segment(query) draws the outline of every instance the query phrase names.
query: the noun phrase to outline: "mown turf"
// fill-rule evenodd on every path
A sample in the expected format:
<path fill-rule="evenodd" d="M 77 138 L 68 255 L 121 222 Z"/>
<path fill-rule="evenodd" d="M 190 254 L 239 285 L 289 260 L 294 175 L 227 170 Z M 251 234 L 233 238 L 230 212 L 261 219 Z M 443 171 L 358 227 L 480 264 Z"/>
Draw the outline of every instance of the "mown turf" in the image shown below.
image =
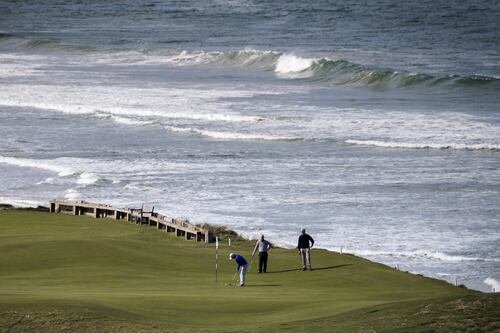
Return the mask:
<path fill-rule="evenodd" d="M 254 262 L 245 288 L 224 285 L 233 278 L 234 264 L 226 259 L 230 252 L 239 252 L 249 259 L 252 243 L 235 240 L 230 248 L 225 243 L 220 246 L 219 283 L 214 282 L 214 245 L 188 242 L 152 228 L 112 220 L 24 211 L 0 211 L 0 332 L 201 332 L 265 331 L 270 332 L 445 332 L 493 332 L 500 329 L 500 298 L 452 286 L 444 282 L 402 272 L 357 257 L 319 250 L 312 251 L 314 271 L 299 272 L 300 259 L 295 250 L 275 249 L 270 253 L 269 273 L 258 275 Z"/>

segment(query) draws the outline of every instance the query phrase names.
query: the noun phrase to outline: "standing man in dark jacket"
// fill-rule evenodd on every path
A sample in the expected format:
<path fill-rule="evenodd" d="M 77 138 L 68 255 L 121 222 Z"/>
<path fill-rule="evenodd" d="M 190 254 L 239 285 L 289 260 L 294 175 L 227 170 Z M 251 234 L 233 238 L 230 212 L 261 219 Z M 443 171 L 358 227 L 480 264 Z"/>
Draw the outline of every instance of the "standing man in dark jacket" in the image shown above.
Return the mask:
<path fill-rule="evenodd" d="M 303 271 L 305 271 L 308 267 L 310 271 L 311 269 L 312 271 L 310 256 L 310 249 L 314 245 L 314 241 L 312 237 L 310 235 L 306 234 L 306 230 L 305 229 L 301 229 L 301 234 L 298 239 L 298 244 L 299 256 L 300 254 L 302 259 Z"/>
<path fill-rule="evenodd" d="M 261 239 L 257 241 L 252 254 L 252 258 L 253 258 L 258 248 L 259 254 L 259 268 L 258 273 L 262 273 L 262 272 L 266 273 L 267 268 L 268 254 L 269 249 L 270 251 L 271 245 L 268 241 L 264 239 L 264 235 L 261 235 Z"/>

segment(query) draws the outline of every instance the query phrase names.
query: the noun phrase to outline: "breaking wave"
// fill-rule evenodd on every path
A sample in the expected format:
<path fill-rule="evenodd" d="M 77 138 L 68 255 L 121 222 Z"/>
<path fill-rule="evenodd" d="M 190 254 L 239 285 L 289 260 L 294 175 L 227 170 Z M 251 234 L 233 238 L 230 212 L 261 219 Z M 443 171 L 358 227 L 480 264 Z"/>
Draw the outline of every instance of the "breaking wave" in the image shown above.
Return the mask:
<path fill-rule="evenodd" d="M 447 149 L 470 150 L 500 150 L 500 144 L 493 144 L 483 143 L 477 144 L 455 143 L 422 143 L 400 142 L 381 141 L 375 140 L 355 140 L 349 139 L 344 142 L 349 144 L 371 146 L 386 148 L 428 149 Z"/>
<path fill-rule="evenodd" d="M 26 107 L 60 112 L 70 114 L 94 114 L 98 118 L 106 119 L 108 118 L 118 123 L 130 125 L 150 125 L 155 123 L 151 120 L 144 120 L 132 118 L 139 115 L 141 117 L 154 117 L 170 119 L 184 119 L 193 120 L 212 121 L 217 122 L 221 121 L 226 122 L 259 122 L 267 119 L 259 116 L 251 116 L 236 114 L 213 113 L 175 112 L 161 111 L 144 108 L 139 109 L 130 107 L 106 107 L 82 105 L 78 105 L 48 103 L 42 102 L 27 102 L 15 100 L 0 100 L 0 105 L 14 107 Z"/>
<path fill-rule="evenodd" d="M 110 118 L 115 122 L 119 124 L 127 125 L 132 126 L 145 126 L 149 125 L 154 124 L 154 121 L 144 121 L 130 118 L 117 116 L 111 116 Z"/>
<path fill-rule="evenodd" d="M 500 282 L 493 278 L 489 277 L 482 282 L 487 285 L 488 285 L 496 292 L 500 292 Z"/>
<path fill-rule="evenodd" d="M 56 159 L 52 160 L 42 159 L 31 159 L 10 157 L 0 156 L 0 163 L 17 166 L 19 167 L 40 169 L 56 173 L 60 177 L 77 176 L 75 182 L 82 187 L 94 184 L 100 179 L 95 173 L 78 170 L 73 168 L 61 165 L 61 160 Z M 37 185 L 46 184 L 54 184 L 56 181 L 52 176 L 42 181 L 37 183 Z"/>
<path fill-rule="evenodd" d="M 17 208 L 37 208 L 35 207 L 46 205 L 46 202 L 29 200 L 23 199 L 0 197 L 0 203 L 10 205 Z"/>
<path fill-rule="evenodd" d="M 422 73 L 414 73 L 389 69 L 370 67 L 340 59 L 336 60 L 323 57 L 315 58 L 301 57 L 294 54 L 246 49 L 245 50 L 226 52 L 183 51 L 178 54 L 165 58 L 164 62 L 178 64 L 217 64 L 255 68 L 275 72 L 280 78 L 289 79 L 305 79 L 312 82 L 327 82 L 340 85 L 347 85 L 368 86 L 376 88 L 397 88 L 410 87 L 455 86 L 472 87 L 493 85 L 500 88 L 500 77 L 477 74 L 463 75 L 452 74 L 441 76 Z"/>
<path fill-rule="evenodd" d="M 8 157 L 0 156 L 0 163 L 2 163 L 22 167 L 42 169 L 48 171 L 57 173 L 61 177 L 72 175 L 76 172 L 70 168 L 63 166 L 57 165 L 57 163 L 52 163 L 45 160 L 29 159 Z"/>
<path fill-rule="evenodd" d="M 360 250 L 351 250 L 345 249 L 344 252 L 348 253 L 352 253 L 356 255 L 370 257 L 399 257 L 428 259 L 447 262 L 479 261 L 488 262 L 500 262 L 500 258 L 486 258 L 476 257 L 457 255 L 452 255 L 445 253 L 437 251 L 427 251 L 423 250 L 415 251 L 406 251 L 396 252 L 382 251 Z"/>
<path fill-rule="evenodd" d="M 297 137 L 279 136 L 275 136 L 264 134 L 241 133 L 237 132 L 225 132 L 217 131 L 203 130 L 195 128 L 189 128 L 170 126 L 165 126 L 165 129 L 173 132 L 184 133 L 189 133 L 196 134 L 221 140 L 255 140 L 278 141 L 294 141 L 303 140 L 303 138 Z"/>
<path fill-rule="evenodd" d="M 291 74 L 296 75 L 299 73 L 303 73 L 307 76 L 308 75 L 313 75 L 314 73 L 307 70 L 312 67 L 316 60 L 312 59 L 298 57 L 292 54 L 284 54 L 279 57 L 276 64 L 275 72 L 281 74 L 286 74 L 290 75 Z"/>
<path fill-rule="evenodd" d="M 371 67 L 341 59 L 303 57 L 288 53 L 279 52 L 270 50 L 266 51 L 251 49 L 247 49 L 231 51 L 206 51 L 167 49 L 149 49 L 99 48 L 91 46 L 70 45 L 51 40 L 39 40 L 27 39 L 0 33 L 0 46 L 5 48 L 34 50 L 50 52 L 68 52 L 101 53 L 114 55 L 101 61 L 111 64 L 125 64 L 129 65 L 149 63 L 179 65 L 214 64 L 226 66 L 234 66 L 275 72 L 280 78 L 289 79 L 301 79 L 313 82 L 325 82 L 340 85 L 368 86 L 375 88 L 400 88 L 445 86 L 462 87 L 489 87 L 500 88 L 500 77 L 496 76 L 478 74 L 460 75 L 452 73 L 448 75 L 434 75 L 423 73 L 415 73 L 387 68 Z"/>
<path fill-rule="evenodd" d="M 99 179 L 99 178 L 96 174 L 89 172 L 84 172 L 82 173 L 81 173 L 77 181 L 76 182 L 77 184 L 87 186 L 85 185 L 90 185 L 96 183 Z"/>
<path fill-rule="evenodd" d="M 414 73 L 389 69 L 377 68 L 365 66 L 344 60 L 335 60 L 327 58 L 303 58 L 288 54 L 283 54 L 278 59 L 276 65 L 275 72 L 282 75 L 287 74 L 289 78 L 307 78 L 313 81 L 323 81 L 330 82 L 341 85 L 352 85 L 367 86 L 379 88 L 397 88 L 418 86 L 423 87 L 442 85 L 471 86 L 495 85 L 495 87 L 500 87 L 500 78 L 495 76 L 491 76 L 476 74 L 468 75 L 464 76 L 453 74 L 442 76 L 419 73 Z"/>

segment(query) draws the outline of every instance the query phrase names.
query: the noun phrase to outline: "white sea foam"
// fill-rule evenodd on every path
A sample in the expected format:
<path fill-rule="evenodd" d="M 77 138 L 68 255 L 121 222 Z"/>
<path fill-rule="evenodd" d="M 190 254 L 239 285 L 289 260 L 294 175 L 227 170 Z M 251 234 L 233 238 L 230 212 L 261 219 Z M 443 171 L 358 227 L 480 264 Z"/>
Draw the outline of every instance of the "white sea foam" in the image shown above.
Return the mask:
<path fill-rule="evenodd" d="M 490 286 L 496 292 L 500 292 L 500 282 L 493 278 L 489 277 L 485 279 L 483 283 Z"/>
<path fill-rule="evenodd" d="M 0 203 L 5 204 L 11 205 L 18 208 L 32 208 L 37 207 L 41 205 L 47 204 L 46 202 L 42 202 L 38 201 L 21 199 L 14 198 L 0 197 Z"/>
<path fill-rule="evenodd" d="M 400 142 L 383 141 L 375 140 L 358 140 L 348 139 L 344 142 L 351 144 L 360 145 L 381 147 L 388 148 L 399 148 L 422 149 L 448 149 L 471 150 L 500 150 L 500 144 L 491 144 L 487 143 L 477 144 L 455 143 L 422 143 Z"/>
<path fill-rule="evenodd" d="M 346 110 L 336 110 L 322 118 L 314 119 L 308 127 L 314 127 L 313 137 L 319 140 L 327 139 L 340 140 L 353 145 L 359 145 L 390 148 L 432 149 L 492 150 L 500 150 L 500 126 L 486 121 L 480 117 L 451 112 L 441 113 L 406 112 L 375 110 L 360 110 L 356 111 Z"/>
<path fill-rule="evenodd" d="M 122 187 L 127 190 L 139 190 L 143 188 L 140 185 L 136 184 L 126 184 L 126 185 Z"/>
<path fill-rule="evenodd" d="M 135 126 L 145 126 L 150 125 L 154 123 L 154 121 L 144 121 L 131 118 L 116 116 L 111 116 L 111 119 L 117 123 L 126 125 Z"/>
<path fill-rule="evenodd" d="M 0 163 L 3 163 L 22 167 L 43 169 L 48 171 L 55 172 L 62 177 L 71 175 L 75 173 L 73 169 L 69 167 L 58 165 L 57 160 L 52 160 L 49 162 L 45 160 L 29 159 L 9 157 L 0 156 Z"/>
<path fill-rule="evenodd" d="M 165 129 L 175 132 L 186 133 L 192 133 L 201 135 L 217 139 L 226 140 L 264 140 L 275 141 L 279 140 L 284 141 L 289 141 L 300 140 L 303 138 L 293 137 L 283 137 L 264 134 L 245 133 L 229 132 L 214 131 L 197 129 L 198 128 L 185 128 L 170 126 L 165 126 Z"/>
<path fill-rule="evenodd" d="M 184 128 L 172 126 L 164 126 L 165 129 L 172 132 L 183 133 L 197 133 L 191 128 Z"/>
<path fill-rule="evenodd" d="M 6 86 L 0 91 L 0 105 L 5 106 L 39 109 L 60 112 L 68 114 L 94 114 L 100 118 L 109 118 L 114 121 L 129 125 L 148 124 L 152 119 L 140 119 L 144 117 L 162 119 L 178 119 L 197 120 L 211 122 L 258 122 L 266 119 L 260 116 L 240 114 L 228 109 L 228 103 L 219 99 L 238 97 L 251 97 L 257 94 L 276 94 L 268 91 L 251 91 L 247 89 L 227 89 L 215 90 L 188 88 L 173 88 L 167 89 L 153 88 L 149 89 L 135 88 L 125 88 L 112 86 L 82 87 L 75 88 L 71 86 L 65 86 L 55 90 L 53 86 L 37 85 L 16 87 Z"/>
<path fill-rule="evenodd" d="M 213 121 L 236 122 L 253 122 L 265 120 L 265 118 L 256 116 L 248 116 L 232 114 L 225 114 L 209 113 L 205 114 L 199 113 L 194 113 L 178 112 L 174 113 L 168 112 L 170 113 L 163 112 L 160 116 L 162 117 L 176 119 L 183 119 L 198 120 Z"/>
<path fill-rule="evenodd" d="M 467 256 L 457 255 L 452 255 L 437 251 L 427 251 L 423 250 L 415 251 L 376 251 L 372 250 L 350 249 L 346 248 L 343 252 L 350 253 L 361 256 L 374 257 L 400 257 L 428 259 L 447 262 L 477 261 L 490 262 L 500 262 L 500 258 L 484 258 Z"/>
<path fill-rule="evenodd" d="M 9 53 L 2 53 L 0 56 L 0 77 L 5 78 L 9 77 L 13 79 L 21 77 L 37 76 L 41 76 L 45 73 L 39 68 L 39 64 L 47 60 L 46 56 L 35 55 L 31 55 L 16 53 L 15 54 Z"/>
<path fill-rule="evenodd" d="M 83 172 L 79 177 L 76 182 L 77 184 L 82 185 L 90 185 L 96 183 L 99 179 L 99 178 L 96 174 L 89 172 Z"/>
<path fill-rule="evenodd" d="M 0 105 L 3 106 L 18 107 L 40 109 L 52 111 L 56 111 L 71 114 L 90 114 L 95 112 L 96 110 L 88 106 L 81 105 L 75 104 L 71 105 L 59 104 L 47 102 L 29 102 L 11 99 L 12 100 L 0 100 Z"/>
<path fill-rule="evenodd" d="M 37 185 L 50 184 L 56 184 L 57 182 L 56 178 L 54 177 L 49 177 L 44 180 L 37 182 Z"/>
<path fill-rule="evenodd" d="M 155 124 L 167 124 L 176 127 L 203 128 L 203 130 L 185 130 L 184 133 L 197 132 L 202 135 L 222 139 L 298 140 L 302 138 L 309 140 L 325 140 L 344 141 L 350 144 L 394 148 L 413 148 L 491 150 L 500 150 L 500 130 L 499 126 L 476 117 L 460 113 L 406 112 L 375 110 L 365 110 L 339 109 L 335 107 L 314 107 L 285 105 L 272 109 L 275 105 L 260 105 L 247 108 L 238 99 L 246 99 L 261 94 L 278 94 L 282 92 L 260 87 L 251 89 L 235 87 L 224 89 L 201 89 L 191 86 L 165 89 L 157 88 L 122 87 L 111 84 L 103 86 L 77 86 L 67 85 L 56 88 L 52 85 L 8 85 L 0 91 L 0 105 L 42 109 L 71 114 L 89 114 L 130 126 L 149 126 Z M 300 73 L 310 67 L 315 60 L 284 54 L 277 60 L 277 73 Z M 220 121 L 229 124 L 221 131 Z M 259 126 L 263 119 L 266 124 L 264 130 Z M 266 118 L 255 114 L 266 114 Z M 250 126 L 243 128 L 240 123 Z"/>
<path fill-rule="evenodd" d="M 73 200 L 80 199 L 82 198 L 81 193 L 80 194 L 77 190 L 70 188 L 64 192 L 64 198 L 68 200 Z"/>
<path fill-rule="evenodd" d="M 74 105 L 69 105 L 49 103 L 29 103 L 18 101 L 0 101 L 0 106 L 21 107 L 47 110 L 71 114 L 94 114 L 99 118 L 109 118 L 118 123 L 129 125 L 148 125 L 154 123 L 154 121 L 146 121 L 125 117 L 118 116 L 116 115 L 136 116 L 138 115 L 148 117 L 156 116 L 157 117 L 172 119 L 183 119 L 213 121 L 236 122 L 255 122 L 265 120 L 265 117 L 255 116 L 249 116 L 233 114 L 208 113 L 174 112 L 168 112 L 144 108 L 140 109 L 136 108 L 118 107 L 109 107 Z"/>
<path fill-rule="evenodd" d="M 312 66 L 316 59 L 298 57 L 292 54 L 283 54 L 277 61 L 275 69 L 276 73 L 284 74 L 297 73 L 302 72 L 308 69 Z"/>
<path fill-rule="evenodd" d="M 56 159 L 50 160 L 17 158 L 0 156 L 0 163 L 3 163 L 16 166 L 30 168 L 35 168 L 57 173 L 59 177 L 65 177 L 75 175 L 79 172 L 75 168 L 78 164 L 78 162 L 73 160 L 69 161 L 66 159 Z M 76 181 L 77 184 L 85 186 L 90 185 L 98 181 L 99 177 L 95 173 L 89 172 L 81 172 Z M 57 179 L 53 177 L 50 177 L 37 183 L 37 185 L 48 184 L 57 184 Z"/>

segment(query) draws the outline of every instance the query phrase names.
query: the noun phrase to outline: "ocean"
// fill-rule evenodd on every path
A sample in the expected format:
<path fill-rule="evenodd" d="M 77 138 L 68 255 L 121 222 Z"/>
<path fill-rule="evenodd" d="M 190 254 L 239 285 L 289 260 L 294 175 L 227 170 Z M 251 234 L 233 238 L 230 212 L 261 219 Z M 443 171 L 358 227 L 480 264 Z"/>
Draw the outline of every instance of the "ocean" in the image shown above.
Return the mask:
<path fill-rule="evenodd" d="M 346 1 L 155 1 L 5 1 L 0 2 L 0 202 L 22 206 L 47 205 L 50 199 L 79 199 L 137 208 L 146 203 L 168 216 L 187 218 L 194 223 L 223 224 L 252 239 L 264 233 L 272 243 L 294 247 L 301 227 L 305 227 L 321 248 L 359 255 L 391 266 L 484 291 L 500 290 L 500 2 L 490 1 Z"/>

